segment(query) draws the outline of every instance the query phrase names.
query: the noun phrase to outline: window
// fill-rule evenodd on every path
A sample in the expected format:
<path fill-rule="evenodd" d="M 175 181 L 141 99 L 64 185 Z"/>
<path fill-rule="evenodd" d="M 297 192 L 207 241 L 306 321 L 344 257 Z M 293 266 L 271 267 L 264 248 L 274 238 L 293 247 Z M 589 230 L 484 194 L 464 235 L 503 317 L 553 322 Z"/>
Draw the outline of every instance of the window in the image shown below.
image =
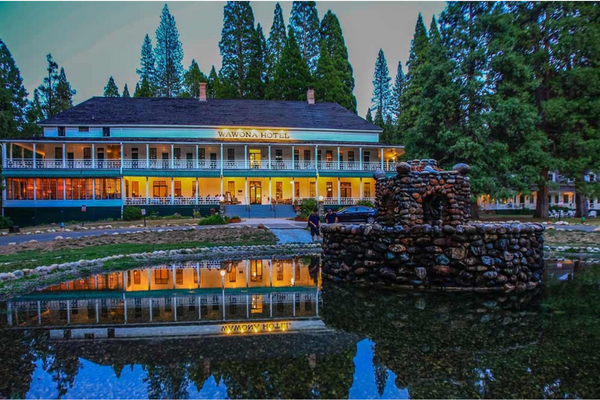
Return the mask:
<path fill-rule="evenodd" d="M 64 127 L 58 127 L 58 136 L 62 136 L 62 137 L 66 136 L 66 128 Z"/>
<path fill-rule="evenodd" d="M 87 147 L 83 149 L 83 159 L 86 160 L 90 160 L 91 158 L 91 148 Z"/>
<path fill-rule="evenodd" d="M 182 195 L 182 182 L 180 181 L 174 181 L 174 196 L 177 197 L 181 197 Z"/>
<path fill-rule="evenodd" d="M 149 158 L 153 160 L 156 160 L 157 158 L 157 149 L 155 148 L 150 148 Z"/>
<path fill-rule="evenodd" d="M 279 281 L 283 281 L 284 275 L 284 269 L 281 261 L 277 261 L 276 272 L 276 280 Z"/>
<path fill-rule="evenodd" d="M 201 160 L 205 160 L 206 158 L 206 149 L 204 148 L 200 148 L 199 151 L 199 159 Z"/>
<path fill-rule="evenodd" d="M 525 195 L 521 194 L 519 200 L 519 201 L 521 204 L 525 203 Z"/>
<path fill-rule="evenodd" d="M 262 260 L 252 260 L 250 261 L 251 281 L 254 282 L 261 282 L 262 280 Z"/>
<path fill-rule="evenodd" d="M 341 182 L 340 186 L 341 192 L 341 197 L 347 198 L 351 198 L 352 197 L 351 190 L 351 183 L 349 182 Z"/>
<path fill-rule="evenodd" d="M 316 196 L 316 182 L 310 182 L 309 185 L 309 195 L 311 198 L 315 198 Z"/>
<path fill-rule="evenodd" d="M 333 197 L 333 183 L 331 182 L 326 182 L 326 189 L 327 197 L 329 198 Z"/>
<path fill-rule="evenodd" d="M 321 150 L 317 150 L 317 161 L 320 162 L 322 161 L 322 152 Z"/>
<path fill-rule="evenodd" d="M 139 270 L 135 270 L 134 272 L 133 270 L 133 276 L 134 284 L 137 285 L 141 284 L 141 273 Z"/>
<path fill-rule="evenodd" d="M 80 132 L 89 132 L 89 127 L 79 127 L 78 130 Z"/>
<path fill-rule="evenodd" d="M 153 197 L 167 197 L 167 186 L 166 181 L 157 181 L 153 182 Z"/>
<path fill-rule="evenodd" d="M 354 162 L 355 160 L 355 152 L 353 151 L 348 151 L 348 162 Z"/>
<path fill-rule="evenodd" d="M 298 162 L 299 160 L 299 150 L 294 150 L 294 162 Z"/>
<path fill-rule="evenodd" d="M 167 269 L 157 269 L 159 270 L 155 270 L 155 284 L 167 284 L 169 280 L 169 274 Z"/>
<path fill-rule="evenodd" d="M 181 159 L 181 148 L 174 148 L 174 159 L 178 159 L 177 160 Z"/>
<path fill-rule="evenodd" d="M 310 161 L 311 159 L 311 151 L 309 150 L 304 150 L 304 161 Z"/>
<path fill-rule="evenodd" d="M 283 182 L 276 182 L 276 199 L 277 201 L 281 201 L 283 198 Z"/>
<path fill-rule="evenodd" d="M 132 196 L 134 197 L 138 197 L 139 195 L 139 182 L 137 181 L 132 181 L 131 184 L 132 184 L 131 189 L 132 187 Z"/>
<path fill-rule="evenodd" d="M 569 203 L 569 195 L 563 195 L 563 203 Z"/>
<path fill-rule="evenodd" d="M 121 183 L 120 179 L 108 178 L 104 179 L 96 179 L 95 186 L 95 199 L 121 199 Z"/>
<path fill-rule="evenodd" d="M 365 163 L 369 163 L 370 161 L 370 152 L 368 151 L 364 151 L 363 154 L 363 162 Z"/>
<path fill-rule="evenodd" d="M 237 278 L 236 273 L 236 266 L 232 266 L 230 270 L 229 271 L 229 275 L 228 273 L 229 278 L 229 282 L 231 283 L 235 283 Z"/>
<path fill-rule="evenodd" d="M 300 182 L 296 181 L 294 181 L 294 183 L 295 197 L 298 198 L 300 197 Z"/>
<path fill-rule="evenodd" d="M 371 196 L 371 183 L 369 182 L 364 182 L 363 187 L 363 196 L 367 198 L 370 198 Z"/>
<path fill-rule="evenodd" d="M 327 150 L 326 153 L 326 161 L 328 162 L 332 162 L 333 160 L 332 150 Z"/>
<path fill-rule="evenodd" d="M 79 200 L 92 199 L 92 179 L 66 179 L 66 184 L 67 200 Z"/>
<path fill-rule="evenodd" d="M 182 285 L 183 283 L 183 270 L 179 269 L 177 269 L 176 272 L 176 284 L 178 285 Z"/>
<path fill-rule="evenodd" d="M 55 147 L 55 149 L 54 156 L 55 160 L 62 160 L 62 154 L 63 156 L 62 148 L 58 147 Z"/>
<path fill-rule="evenodd" d="M 111 128 L 109 127 L 103 127 L 102 129 L 103 135 L 103 137 L 110 137 Z"/>
<path fill-rule="evenodd" d="M 276 149 L 275 152 L 275 160 L 279 162 L 282 161 L 283 161 L 283 150 L 281 149 Z"/>
<path fill-rule="evenodd" d="M 235 161 L 235 149 L 231 148 L 230 148 L 228 149 L 227 150 L 227 157 L 228 161 Z"/>

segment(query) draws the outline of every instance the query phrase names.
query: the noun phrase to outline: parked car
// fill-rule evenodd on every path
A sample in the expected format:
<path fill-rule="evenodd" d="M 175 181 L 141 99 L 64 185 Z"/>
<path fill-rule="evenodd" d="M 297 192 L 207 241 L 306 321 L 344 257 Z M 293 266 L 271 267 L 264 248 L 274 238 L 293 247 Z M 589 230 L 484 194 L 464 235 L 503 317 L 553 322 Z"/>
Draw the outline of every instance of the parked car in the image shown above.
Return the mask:
<path fill-rule="evenodd" d="M 374 223 L 376 215 L 377 210 L 373 208 L 365 206 L 350 206 L 337 211 L 338 220 L 340 223 L 351 222 L 359 222 Z"/>

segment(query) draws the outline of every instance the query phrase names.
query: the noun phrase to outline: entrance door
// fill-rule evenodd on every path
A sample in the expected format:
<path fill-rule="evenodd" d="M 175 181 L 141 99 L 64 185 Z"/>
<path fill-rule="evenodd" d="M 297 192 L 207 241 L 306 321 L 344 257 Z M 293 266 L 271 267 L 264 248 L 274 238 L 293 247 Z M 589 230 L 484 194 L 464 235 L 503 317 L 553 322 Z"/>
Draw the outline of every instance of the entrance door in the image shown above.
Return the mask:
<path fill-rule="evenodd" d="M 168 169 L 169 167 L 169 153 L 165 152 L 164 151 L 161 155 L 163 167 L 163 169 Z"/>
<path fill-rule="evenodd" d="M 250 204 L 261 204 L 262 194 L 261 182 L 259 181 L 251 181 L 249 182 L 250 192 Z"/>
<path fill-rule="evenodd" d="M 249 168 L 252 169 L 257 169 L 261 168 L 261 150 L 257 149 L 249 149 Z"/>

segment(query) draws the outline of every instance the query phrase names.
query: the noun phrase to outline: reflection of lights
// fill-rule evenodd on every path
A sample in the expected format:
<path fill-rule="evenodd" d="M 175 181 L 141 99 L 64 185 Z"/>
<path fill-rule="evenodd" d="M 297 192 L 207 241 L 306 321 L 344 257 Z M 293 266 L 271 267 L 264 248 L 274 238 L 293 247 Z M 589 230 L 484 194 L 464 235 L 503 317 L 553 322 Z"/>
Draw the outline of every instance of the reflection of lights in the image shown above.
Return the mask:
<path fill-rule="evenodd" d="M 241 333 L 245 333 L 245 329 L 243 327 L 241 330 Z"/>
<path fill-rule="evenodd" d="M 563 264 L 562 262 L 558 261 L 557 264 L 557 268 L 562 268 Z"/>
<path fill-rule="evenodd" d="M 227 328 L 226 331 L 227 334 L 230 334 L 231 333 L 231 329 L 229 328 Z"/>
<path fill-rule="evenodd" d="M 295 279 L 293 278 L 291 278 L 291 285 L 294 286 L 295 284 Z"/>
<path fill-rule="evenodd" d="M 258 333 L 258 328 L 256 327 L 253 328 L 254 333 Z"/>
<path fill-rule="evenodd" d="M 272 329 L 269 325 L 268 331 L 271 332 L 272 332 Z"/>

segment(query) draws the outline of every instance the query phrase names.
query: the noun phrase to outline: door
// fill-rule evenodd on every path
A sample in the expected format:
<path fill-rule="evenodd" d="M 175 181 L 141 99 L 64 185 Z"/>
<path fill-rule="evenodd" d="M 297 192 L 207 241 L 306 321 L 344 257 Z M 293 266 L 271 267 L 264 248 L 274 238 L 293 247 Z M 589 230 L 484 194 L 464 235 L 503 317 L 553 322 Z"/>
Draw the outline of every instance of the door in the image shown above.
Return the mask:
<path fill-rule="evenodd" d="M 131 156 L 132 162 L 132 168 L 138 168 L 139 153 L 138 148 L 132 148 Z"/>
<path fill-rule="evenodd" d="M 67 155 L 67 164 L 68 168 L 74 168 L 74 153 L 72 152 L 68 152 Z"/>
<path fill-rule="evenodd" d="M 101 147 L 97 149 L 97 156 L 98 168 L 104 168 L 104 157 L 105 153 L 104 152 L 104 148 L 101 148 Z"/>
<path fill-rule="evenodd" d="M 161 154 L 163 169 L 168 169 L 169 167 L 169 156 L 168 152 L 164 152 Z"/>
<path fill-rule="evenodd" d="M 262 194 L 261 182 L 259 181 L 251 181 L 249 182 L 250 190 L 250 204 L 261 204 Z"/>
<path fill-rule="evenodd" d="M 215 169 L 217 168 L 217 153 L 210 153 L 210 168 Z"/>
<path fill-rule="evenodd" d="M 261 150 L 257 149 L 249 149 L 249 168 L 252 169 L 257 169 L 261 168 Z"/>
<path fill-rule="evenodd" d="M 87 147 L 83 148 L 83 153 L 84 165 L 86 168 L 90 168 L 91 166 L 91 147 Z"/>

